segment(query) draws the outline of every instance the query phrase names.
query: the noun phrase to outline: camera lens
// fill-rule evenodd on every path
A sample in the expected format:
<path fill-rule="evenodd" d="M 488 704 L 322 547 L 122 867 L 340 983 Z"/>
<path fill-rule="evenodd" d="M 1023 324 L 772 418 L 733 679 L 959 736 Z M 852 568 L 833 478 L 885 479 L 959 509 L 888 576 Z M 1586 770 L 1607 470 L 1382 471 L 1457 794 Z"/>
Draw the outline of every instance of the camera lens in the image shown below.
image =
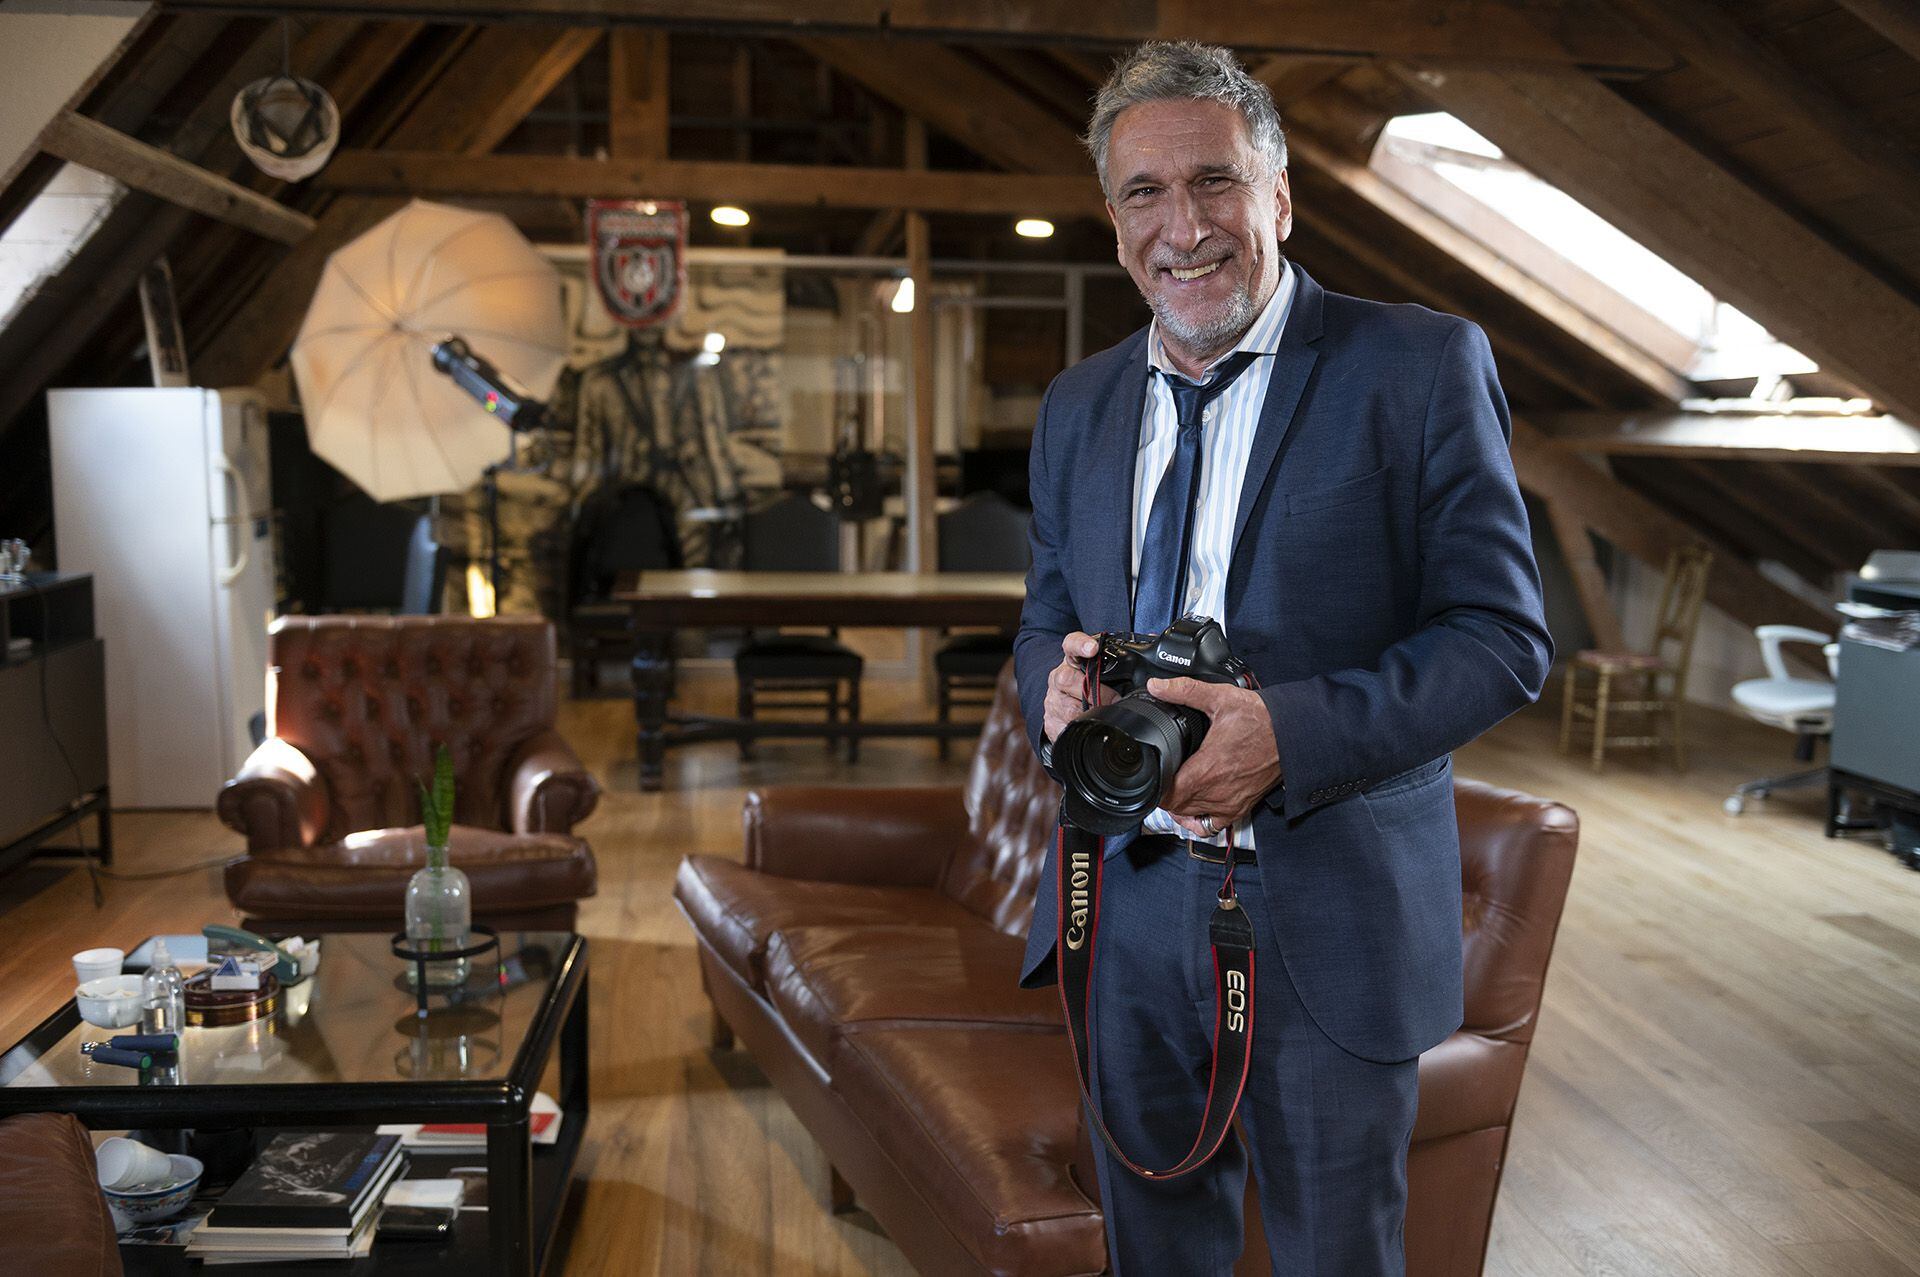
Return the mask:
<path fill-rule="evenodd" d="M 1179 768 L 1204 737 L 1208 721 L 1199 711 L 1163 702 L 1141 691 L 1094 710 L 1070 723 L 1054 746 L 1053 762 L 1063 781 L 1065 814 L 1073 825 L 1107 836 L 1133 830 L 1157 806 Z"/>
<path fill-rule="evenodd" d="M 1105 771 L 1121 774 L 1130 774 L 1138 769 L 1143 757 L 1139 744 L 1128 737 L 1109 734 L 1103 741 L 1103 762 Z"/>

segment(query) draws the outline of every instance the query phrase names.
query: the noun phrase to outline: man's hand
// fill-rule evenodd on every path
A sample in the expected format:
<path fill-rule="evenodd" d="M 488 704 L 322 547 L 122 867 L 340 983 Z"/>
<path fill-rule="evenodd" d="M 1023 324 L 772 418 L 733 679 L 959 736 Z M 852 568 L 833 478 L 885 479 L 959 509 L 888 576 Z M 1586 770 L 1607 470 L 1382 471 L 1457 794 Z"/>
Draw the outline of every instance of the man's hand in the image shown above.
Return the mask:
<path fill-rule="evenodd" d="M 1092 659 L 1099 651 L 1098 639 L 1077 630 L 1062 639 L 1063 660 L 1048 674 L 1046 695 L 1043 704 L 1043 735 L 1049 741 L 1057 740 L 1068 724 L 1092 707 L 1084 698 L 1087 680 L 1084 662 Z M 1116 697 L 1110 688 L 1097 687 L 1099 703 L 1110 703 Z"/>
<path fill-rule="evenodd" d="M 1268 710 L 1256 692 L 1239 686 L 1182 678 L 1148 680 L 1147 690 L 1159 700 L 1196 708 L 1207 714 L 1211 724 L 1201 748 L 1182 766 L 1162 804 L 1181 826 L 1198 837 L 1209 837 L 1238 823 L 1281 779 L 1282 771 Z M 1211 830 L 1201 817 L 1211 818 Z"/>

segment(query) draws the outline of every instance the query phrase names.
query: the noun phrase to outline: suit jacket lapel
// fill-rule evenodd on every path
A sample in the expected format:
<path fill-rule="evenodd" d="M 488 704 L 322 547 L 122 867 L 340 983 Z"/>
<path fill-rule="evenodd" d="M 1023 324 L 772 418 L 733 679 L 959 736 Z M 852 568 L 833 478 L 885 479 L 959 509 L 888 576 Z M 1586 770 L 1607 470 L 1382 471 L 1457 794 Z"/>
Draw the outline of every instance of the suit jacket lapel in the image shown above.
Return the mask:
<path fill-rule="evenodd" d="M 1322 333 L 1323 289 L 1295 264 L 1291 267 L 1297 274 L 1295 297 L 1283 331 L 1245 473 L 1234 526 L 1235 552 L 1259 494 L 1264 487 L 1293 421 L 1294 414 L 1317 357 L 1316 343 Z"/>
<path fill-rule="evenodd" d="M 1130 571 L 1134 477 L 1148 373 L 1145 330 L 1135 336 L 1133 350 L 1101 403 L 1094 407 L 1088 443 L 1085 502 L 1090 518 L 1075 529 L 1080 544 L 1089 545 L 1085 569 L 1095 588 L 1082 622 L 1092 632 L 1131 629 Z"/>

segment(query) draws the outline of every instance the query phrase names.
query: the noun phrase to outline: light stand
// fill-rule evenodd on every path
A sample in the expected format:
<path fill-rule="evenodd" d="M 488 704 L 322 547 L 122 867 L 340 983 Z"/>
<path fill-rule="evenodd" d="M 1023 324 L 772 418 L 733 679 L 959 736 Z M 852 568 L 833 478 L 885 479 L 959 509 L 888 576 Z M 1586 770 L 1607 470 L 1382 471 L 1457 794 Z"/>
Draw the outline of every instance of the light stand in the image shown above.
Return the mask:
<path fill-rule="evenodd" d="M 488 580 L 497 613 L 500 598 L 499 513 L 498 472 L 514 467 L 515 451 L 511 433 L 538 430 L 546 425 L 547 407 L 474 352 L 463 338 L 452 334 L 431 348 L 433 365 L 476 401 L 480 407 L 508 427 L 510 435 L 507 457 L 490 465 L 483 471 L 483 488 L 488 530 Z"/>

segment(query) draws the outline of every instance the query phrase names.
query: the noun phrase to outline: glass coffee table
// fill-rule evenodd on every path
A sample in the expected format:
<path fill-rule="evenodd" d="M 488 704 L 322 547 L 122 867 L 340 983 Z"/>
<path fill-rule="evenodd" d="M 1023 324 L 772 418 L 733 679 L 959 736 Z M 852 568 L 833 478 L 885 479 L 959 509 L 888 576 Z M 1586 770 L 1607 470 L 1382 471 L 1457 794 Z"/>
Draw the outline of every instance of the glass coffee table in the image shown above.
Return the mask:
<path fill-rule="evenodd" d="M 262 1019 L 185 1031 L 176 1068 L 143 1071 L 93 1062 L 79 1045 L 138 1029 L 106 1029 L 84 1023 L 71 1000 L 0 1057 L 0 1114 L 66 1111 L 93 1129 L 253 1129 L 261 1143 L 277 1128 L 368 1128 L 379 1123 L 484 1123 L 487 1210 L 462 1210 L 446 1243 L 384 1242 L 351 1267 L 354 1273 L 490 1272 L 521 1277 L 544 1270 L 587 1123 L 587 945 L 581 936 L 561 932 L 501 933 L 498 965 L 491 954 L 477 959 L 464 987 L 429 995 L 426 1015 L 419 1015 L 403 962 L 382 933 L 325 935 L 316 975 L 280 991 L 278 1007 Z M 556 1143 L 534 1147 L 530 1105 L 557 1046 L 561 1122 Z M 125 1246 L 121 1250 L 129 1274 L 198 1272 L 178 1247 Z M 454 1165 L 478 1161 L 475 1151 L 413 1149 L 409 1178 L 444 1177 Z M 221 1267 L 222 1272 L 276 1271 L 272 1266 Z"/>

